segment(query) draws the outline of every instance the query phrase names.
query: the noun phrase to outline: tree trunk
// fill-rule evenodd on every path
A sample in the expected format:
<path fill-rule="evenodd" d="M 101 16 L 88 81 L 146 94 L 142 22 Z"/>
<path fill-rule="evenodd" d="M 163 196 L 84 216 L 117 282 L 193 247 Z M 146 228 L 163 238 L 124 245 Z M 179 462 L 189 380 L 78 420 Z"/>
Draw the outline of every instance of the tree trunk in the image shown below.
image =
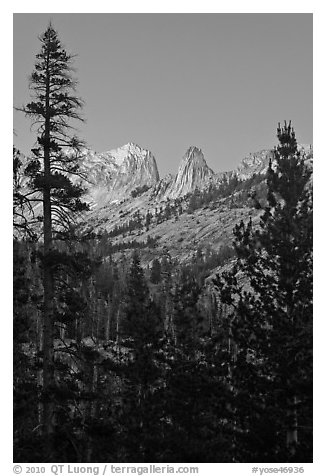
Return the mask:
<path fill-rule="evenodd" d="M 117 343 L 119 348 L 120 342 L 120 334 L 119 336 L 120 330 L 120 307 L 118 307 L 118 309 L 116 319 L 116 345 Z"/>
<path fill-rule="evenodd" d="M 54 384 L 54 372 L 53 357 L 54 353 L 53 349 L 54 329 L 53 303 L 54 297 L 54 287 L 53 272 L 51 264 L 50 256 L 52 249 L 52 227 L 51 204 L 51 195 L 50 180 L 51 176 L 50 157 L 50 117 L 48 112 L 45 119 L 44 140 L 44 177 L 43 200 L 43 216 L 44 222 L 43 226 L 44 244 L 43 278 L 44 298 L 43 347 L 43 391 L 44 395 L 43 412 L 43 431 L 45 436 L 50 436 L 53 432 L 53 423 L 54 409 L 52 393 Z M 49 70 L 47 74 L 46 93 L 46 111 L 49 112 L 50 78 Z"/>
<path fill-rule="evenodd" d="M 43 333 L 42 316 L 38 310 L 37 315 L 37 331 L 36 344 L 37 354 L 39 354 L 43 347 Z M 42 399 L 40 398 L 37 405 L 38 425 L 38 433 L 42 433 L 43 423 L 43 410 Z M 37 383 L 40 389 L 43 385 L 43 370 L 38 367 L 37 374 Z"/>
<path fill-rule="evenodd" d="M 108 298 L 107 311 L 107 317 L 105 329 L 105 339 L 107 343 L 110 339 L 111 329 L 111 304 L 109 299 Z"/>
<path fill-rule="evenodd" d="M 295 454 L 295 447 L 298 443 L 298 432 L 297 409 L 296 407 L 297 403 L 297 398 L 295 395 L 290 403 L 290 408 L 287 413 L 287 414 L 289 421 L 289 426 L 287 430 L 286 439 L 286 444 L 292 456 L 293 455 Z"/>
<path fill-rule="evenodd" d="M 45 399 L 44 404 L 43 422 L 45 435 L 53 433 L 53 403 L 51 393 L 54 384 L 53 347 L 54 332 L 53 309 L 53 301 L 54 297 L 53 286 L 53 278 L 51 266 L 47 261 L 51 250 L 52 239 L 50 239 L 51 233 L 51 217 L 48 217 L 47 204 L 47 200 L 45 197 L 44 204 L 44 256 L 45 260 L 44 265 L 43 283 L 44 291 L 44 311 L 43 334 L 43 390 Z"/>

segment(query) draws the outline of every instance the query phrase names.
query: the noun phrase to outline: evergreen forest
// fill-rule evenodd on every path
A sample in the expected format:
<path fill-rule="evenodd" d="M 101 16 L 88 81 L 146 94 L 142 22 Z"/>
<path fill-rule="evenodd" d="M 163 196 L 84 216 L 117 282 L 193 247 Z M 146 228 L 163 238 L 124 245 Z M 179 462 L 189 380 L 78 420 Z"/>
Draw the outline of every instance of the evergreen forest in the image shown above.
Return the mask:
<path fill-rule="evenodd" d="M 312 171 L 298 150 L 296 135 L 291 123 L 277 124 L 277 142 L 266 174 L 249 180 L 225 179 L 221 185 L 193 193 L 186 201 L 145 216 L 143 225 L 137 213 L 128 227 L 100 234 L 80 226 L 90 209 L 84 198 L 85 190 L 74 178 L 80 174 L 79 157 L 84 141 L 77 137 L 71 124 L 81 121 L 82 100 L 77 96 L 72 57 L 62 46 L 57 32 L 51 24 L 40 37 L 40 48 L 30 80 L 31 101 L 20 109 L 36 127 L 36 141 L 26 164 L 15 147 L 13 155 L 13 285 L 14 433 L 13 450 L 15 462 L 102 462 L 165 463 L 312 462 L 312 237 Z M 155 254 L 155 240 L 150 240 L 142 246 L 132 241 L 112 244 L 112 239 L 137 227 L 150 228 L 174 215 L 189 213 L 237 193 L 238 200 L 245 200 L 254 185 L 259 192 L 254 198 L 260 221 L 244 216 L 234 228 L 232 241 L 221 246 L 218 252 L 197 249 L 187 263 L 171 257 L 167 246 L 163 253 Z M 144 264 L 142 257 L 145 248 L 154 252 L 150 266 Z M 148 191 L 145 187 L 135 190 L 133 199 Z M 214 274 L 209 288 L 205 285 L 213 269 Z"/>

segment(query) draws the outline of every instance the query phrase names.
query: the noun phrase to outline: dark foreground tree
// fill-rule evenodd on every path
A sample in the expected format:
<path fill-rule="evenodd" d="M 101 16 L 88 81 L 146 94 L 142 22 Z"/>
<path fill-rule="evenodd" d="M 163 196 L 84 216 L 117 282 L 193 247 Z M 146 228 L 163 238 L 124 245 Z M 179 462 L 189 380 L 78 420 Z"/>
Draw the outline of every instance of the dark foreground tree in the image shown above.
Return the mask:
<path fill-rule="evenodd" d="M 238 461 L 311 461 L 312 455 L 312 202 L 311 169 L 306 164 L 304 155 L 298 151 L 295 135 L 291 123 L 283 127 L 278 126 L 277 135 L 280 143 L 274 152 L 274 160 L 270 162 L 267 177 L 268 203 L 264 210 L 258 227 L 254 227 L 251 219 L 246 226 L 242 221 L 234 230 L 237 261 L 232 270 L 224 273 L 215 280 L 222 302 L 229 305 L 228 321 L 230 345 L 230 377 L 234 390 L 238 430 L 237 435 Z"/>
<path fill-rule="evenodd" d="M 155 400 L 155 392 L 158 388 L 161 373 L 158 361 L 160 342 L 163 332 L 163 326 L 161 321 L 160 308 L 152 301 L 141 264 L 139 255 L 136 251 L 132 257 L 130 269 L 127 276 L 125 296 L 124 317 L 122 321 L 122 342 L 128 350 L 128 359 L 121 365 L 120 372 L 122 379 L 122 395 L 123 408 L 120 419 L 122 426 L 120 445 L 124 452 L 123 458 L 127 461 L 148 462 L 152 460 L 155 428 L 158 409 Z"/>
<path fill-rule="evenodd" d="M 53 347 L 55 316 L 55 273 L 57 253 L 55 249 L 55 240 L 63 236 L 69 230 L 73 216 L 87 208 L 80 198 L 83 192 L 82 188 L 72 182 L 70 174 L 78 174 L 78 155 L 82 144 L 72 133 L 71 120 L 80 120 L 79 110 L 82 104 L 80 99 L 75 94 L 75 81 L 71 75 L 73 57 L 67 53 L 62 46 L 57 33 L 50 23 L 44 34 L 40 36 L 41 50 L 36 56 L 35 67 L 30 79 L 30 84 L 33 100 L 21 109 L 33 122 L 37 129 L 37 143 L 33 151 L 33 156 L 28 165 L 28 174 L 30 178 L 30 186 L 34 192 L 34 199 L 42 199 L 43 210 L 35 210 L 43 224 L 43 250 L 42 257 L 43 279 L 43 370 L 42 375 L 43 395 L 42 428 L 43 434 L 47 437 L 53 433 L 54 423 L 54 412 L 52 393 L 55 386 L 54 375 L 54 357 Z"/>
<path fill-rule="evenodd" d="M 154 284 L 159 284 L 161 281 L 161 265 L 160 261 L 156 258 L 155 258 L 152 263 L 150 278 L 150 281 Z"/>

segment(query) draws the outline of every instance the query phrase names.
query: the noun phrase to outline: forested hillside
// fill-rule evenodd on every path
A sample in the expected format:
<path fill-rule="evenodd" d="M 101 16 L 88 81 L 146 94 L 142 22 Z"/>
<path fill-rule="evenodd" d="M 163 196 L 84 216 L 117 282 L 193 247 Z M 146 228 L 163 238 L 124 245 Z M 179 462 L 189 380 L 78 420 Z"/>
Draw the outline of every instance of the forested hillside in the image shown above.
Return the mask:
<path fill-rule="evenodd" d="M 51 24 L 40 38 L 41 46 L 31 78 L 32 101 L 21 110 L 30 118 L 38 121 L 37 146 L 27 158 L 14 148 L 14 345 L 14 461 L 24 462 L 312 462 L 312 149 L 298 146 L 291 123 L 277 126 L 278 146 L 244 161 L 237 171 L 214 175 L 199 150 L 192 146 L 183 159 L 177 176 L 159 180 L 154 157 L 133 144 L 105 156 L 85 153 L 85 144 L 71 133 L 70 122 L 80 119 L 81 100 L 76 96 L 71 57 L 62 46 Z"/>

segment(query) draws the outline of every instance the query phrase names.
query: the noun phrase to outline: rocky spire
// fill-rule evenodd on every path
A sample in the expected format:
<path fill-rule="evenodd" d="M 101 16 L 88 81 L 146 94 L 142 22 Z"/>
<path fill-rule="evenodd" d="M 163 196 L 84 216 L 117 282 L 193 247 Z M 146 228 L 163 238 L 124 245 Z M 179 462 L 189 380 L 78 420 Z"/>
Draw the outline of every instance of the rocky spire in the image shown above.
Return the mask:
<path fill-rule="evenodd" d="M 192 192 L 197 188 L 200 189 L 207 185 L 208 181 L 214 176 L 214 172 L 208 167 L 202 151 L 198 148 L 194 146 L 190 146 L 183 157 L 180 164 L 171 192 L 171 197 L 175 198 Z"/>

